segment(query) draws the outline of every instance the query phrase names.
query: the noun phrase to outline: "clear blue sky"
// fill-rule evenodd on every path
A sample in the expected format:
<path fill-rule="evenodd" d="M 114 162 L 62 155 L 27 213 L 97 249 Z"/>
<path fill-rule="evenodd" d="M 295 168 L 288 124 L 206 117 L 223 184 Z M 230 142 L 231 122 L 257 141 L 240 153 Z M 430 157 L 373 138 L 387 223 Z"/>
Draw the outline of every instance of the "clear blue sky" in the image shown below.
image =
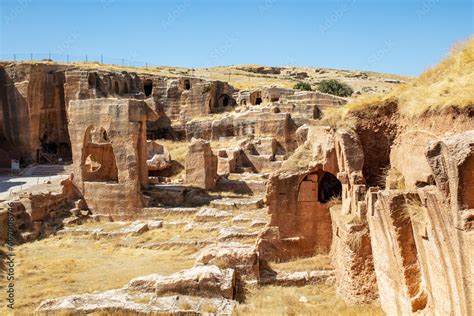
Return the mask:
<path fill-rule="evenodd" d="M 175 1 L 113 0 L 0 0 L 2 21 L 0 54 L 43 53 L 104 56 L 147 62 L 154 65 L 168 65 L 188 67 L 200 67 L 249 63 L 269 65 L 293 65 L 370 70 L 411 75 L 417 75 L 428 67 L 437 63 L 446 55 L 452 45 L 473 35 L 473 0 L 467 0 L 372 0 L 319 1 L 279 0 L 179 0 Z"/>

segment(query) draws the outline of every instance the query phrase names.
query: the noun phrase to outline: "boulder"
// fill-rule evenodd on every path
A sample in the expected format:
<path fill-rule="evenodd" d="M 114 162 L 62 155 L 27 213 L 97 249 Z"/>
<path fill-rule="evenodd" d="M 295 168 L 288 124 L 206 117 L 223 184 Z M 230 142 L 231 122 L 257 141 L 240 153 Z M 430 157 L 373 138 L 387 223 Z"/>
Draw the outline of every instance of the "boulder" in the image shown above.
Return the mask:
<path fill-rule="evenodd" d="M 236 242 L 230 242 L 228 243 L 219 243 L 216 245 L 212 245 L 205 248 L 200 252 L 196 260 L 196 265 L 215 265 L 221 268 L 230 268 L 235 269 L 238 274 L 240 275 L 259 278 L 259 260 L 258 253 L 254 245 L 247 245 Z"/>
<path fill-rule="evenodd" d="M 234 269 L 222 269 L 213 265 L 198 266 L 172 274 L 168 276 L 156 275 L 150 275 L 133 279 L 127 284 L 127 289 L 144 292 L 154 292 L 159 296 L 165 296 L 174 294 L 189 295 L 194 295 L 204 297 L 221 298 L 234 299 L 235 273 Z"/>
<path fill-rule="evenodd" d="M 147 140 L 147 152 L 148 156 L 147 161 L 148 170 L 153 171 L 159 171 L 164 170 L 171 167 L 171 156 L 168 150 L 164 146 L 159 144 L 155 141 Z"/>

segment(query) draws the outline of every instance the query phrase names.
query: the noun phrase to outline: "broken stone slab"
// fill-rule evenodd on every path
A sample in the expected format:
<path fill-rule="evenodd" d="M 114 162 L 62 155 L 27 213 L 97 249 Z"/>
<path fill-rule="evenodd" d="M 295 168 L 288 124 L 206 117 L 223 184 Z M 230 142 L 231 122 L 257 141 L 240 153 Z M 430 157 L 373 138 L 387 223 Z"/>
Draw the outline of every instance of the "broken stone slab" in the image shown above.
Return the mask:
<path fill-rule="evenodd" d="M 66 227 L 66 228 L 57 232 L 58 235 L 62 235 L 83 236 L 91 236 L 95 238 L 104 233 L 105 233 L 104 229 L 100 228 L 94 228 L 76 227 L 72 228 Z"/>
<path fill-rule="evenodd" d="M 226 243 L 220 243 L 208 246 L 199 253 L 196 259 L 196 265 L 215 265 L 221 268 L 234 268 L 239 275 L 258 277 L 259 275 L 259 262 L 258 253 L 254 245 L 247 245 L 237 242 L 230 242 Z"/>
<path fill-rule="evenodd" d="M 118 313 L 122 314 L 159 315 L 165 314 L 170 315 L 198 315 L 205 314 L 232 315 L 234 309 L 236 305 L 236 301 L 220 298 L 206 298 L 183 295 L 176 295 L 160 297 L 153 294 L 135 293 L 131 293 L 125 288 L 89 294 L 74 295 L 43 301 L 36 310 L 34 314 L 43 315 L 48 315 L 58 313 L 85 314 L 113 314 Z M 147 303 L 137 303 L 137 301 L 148 301 Z"/>
<path fill-rule="evenodd" d="M 214 209 L 215 208 L 204 208 L 197 212 L 196 214 L 196 218 L 195 216 L 196 221 L 205 221 L 216 220 L 220 220 L 232 217 L 234 215 L 231 213 L 226 211 Z"/>
<path fill-rule="evenodd" d="M 189 223 L 189 221 L 185 220 L 177 220 L 173 221 L 164 221 L 163 224 L 165 226 L 187 226 Z"/>
<path fill-rule="evenodd" d="M 162 217 L 170 215 L 190 215 L 194 214 L 199 211 L 199 208 L 189 207 L 149 207 L 147 208 L 143 208 L 140 212 L 139 217 L 142 218 L 151 218 Z"/>
<path fill-rule="evenodd" d="M 230 239 L 239 239 L 251 237 L 256 237 L 258 236 L 258 232 L 250 232 L 246 229 L 245 229 L 238 227 L 230 227 L 226 228 L 222 228 L 220 231 L 218 239 L 220 241 L 226 241 Z"/>
<path fill-rule="evenodd" d="M 94 214 L 90 216 L 90 219 L 94 222 L 113 222 L 113 220 L 112 216 L 108 215 L 100 214 Z"/>
<path fill-rule="evenodd" d="M 235 199 L 227 198 L 223 198 L 225 199 L 214 200 L 210 203 L 212 207 L 223 210 L 246 210 L 259 209 L 264 207 L 264 202 L 262 198 Z"/>
<path fill-rule="evenodd" d="M 249 217 L 248 217 L 244 214 L 240 214 L 236 216 L 232 219 L 233 224 L 234 223 L 248 223 L 253 221 L 253 219 Z"/>
<path fill-rule="evenodd" d="M 79 217 L 75 216 L 70 216 L 72 217 L 68 217 L 64 219 L 63 220 L 63 225 L 66 226 L 73 226 L 82 224 L 82 220 Z"/>
<path fill-rule="evenodd" d="M 159 220 L 153 220 L 151 221 L 136 221 L 126 226 L 122 227 L 118 230 L 109 232 L 104 232 L 99 234 L 98 237 L 110 237 L 124 235 L 128 235 L 137 236 L 142 234 L 150 230 L 154 229 L 163 228 L 163 221 Z"/>
<path fill-rule="evenodd" d="M 253 228 L 258 228 L 266 226 L 268 224 L 268 220 L 260 219 L 254 219 L 256 220 L 252 220 L 250 227 Z"/>
<path fill-rule="evenodd" d="M 161 220 L 150 220 L 145 222 L 149 229 L 150 230 L 158 229 L 163 227 L 163 221 Z"/>
<path fill-rule="evenodd" d="M 166 276 L 155 274 L 139 277 L 131 280 L 127 285 L 127 289 L 142 292 L 154 292 L 159 296 L 163 296 L 172 294 L 193 295 L 204 297 L 224 298 L 233 299 L 234 295 L 235 277 L 235 273 L 234 269 L 221 269 L 214 265 L 201 265 Z"/>
<path fill-rule="evenodd" d="M 140 245 L 136 245 L 135 249 L 136 248 L 153 249 L 158 249 L 179 246 L 189 247 L 200 246 L 206 246 L 215 243 L 215 241 L 213 240 L 180 240 L 178 241 L 171 241 L 159 242 L 147 243 Z M 128 244 L 123 246 L 128 247 Z"/>
<path fill-rule="evenodd" d="M 208 232 L 216 231 L 220 229 L 221 227 L 222 226 L 218 225 L 217 226 L 212 223 L 197 223 L 191 222 L 193 223 L 188 223 L 184 228 L 185 231 L 188 232 L 194 230 L 198 230 Z"/>

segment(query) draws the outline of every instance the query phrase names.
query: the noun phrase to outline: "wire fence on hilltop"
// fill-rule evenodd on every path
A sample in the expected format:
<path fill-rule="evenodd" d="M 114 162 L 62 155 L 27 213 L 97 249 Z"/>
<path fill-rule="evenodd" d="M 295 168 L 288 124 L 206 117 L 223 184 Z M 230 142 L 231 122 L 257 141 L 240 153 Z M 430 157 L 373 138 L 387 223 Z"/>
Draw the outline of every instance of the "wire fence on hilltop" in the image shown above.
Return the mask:
<path fill-rule="evenodd" d="M 113 58 L 102 55 L 92 55 L 88 54 L 80 55 L 71 55 L 66 53 L 62 54 L 58 53 L 9 53 L 5 54 L 1 53 L 0 56 L 0 60 L 9 61 L 50 61 L 68 63 L 87 62 L 94 63 L 115 65 L 119 66 L 128 67 L 147 67 L 151 65 L 148 62 L 138 61 L 125 58 Z"/>

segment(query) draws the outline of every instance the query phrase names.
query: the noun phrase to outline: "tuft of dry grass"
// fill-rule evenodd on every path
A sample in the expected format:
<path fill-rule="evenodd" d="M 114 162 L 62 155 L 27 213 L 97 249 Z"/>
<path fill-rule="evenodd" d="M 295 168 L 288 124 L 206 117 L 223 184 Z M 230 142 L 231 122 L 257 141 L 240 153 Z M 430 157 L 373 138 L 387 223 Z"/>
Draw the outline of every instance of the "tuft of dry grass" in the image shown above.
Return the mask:
<path fill-rule="evenodd" d="M 161 140 L 157 140 L 157 143 L 164 146 L 170 153 L 171 157 L 171 159 L 176 161 L 183 165 L 185 164 L 185 160 L 188 149 L 188 148 L 190 144 L 189 142 L 181 141 L 177 141 L 167 140 L 159 139 Z"/>
<path fill-rule="evenodd" d="M 396 189 L 402 190 L 406 189 L 406 187 L 405 180 L 403 176 L 398 170 L 394 168 L 389 168 L 385 173 L 385 186 L 387 189 L 391 189 L 398 190 Z"/>
<path fill-rule="evenodd" d="M 290 287 L 268 286 L 249 289 L 247 294 L 245 303 L 239 304 L 236 310 L 235 315 L 296 315 L 372 315 L 376 316 L 384 314 L 379 306 L 375 305 L 349 305 L 345 303 L 341 299 L 337 298 L 334 287 L 325 285 L 308 285 L 300 287 Z M 303 295 L 308 301 L 307 304 L 299 301 Z"/>
<path fill-rule="evenodd" d="M 276 271 L 293 272 L 303 271 L 324 270 L 332 270 L 333 268 L 331 261 L 330 256 L 326 254 L 316 254 L 312 257 L 306 258 L 300 258 L 293 260 L 285 262 L 278 263 L 274 262 L 269 263 L 271 269 Z"/>
<path fill-rule="evenodd" d="M 303 169 L 307 167 L 312 160 L 312 147 L 309 142 L 305 142 L 304 144 L 297 148 L 293 154 L 282 164 L 281 170 L 290 171 Z"/>
<path fill-rule="evenodd" d="M 426 207 L 422 205 L 421 201 L 413 199 L 408 199 L 407 203 L 405 205 L 401 215 L 404 220 L 409 221 L 407 220 L 421 222 L 425 219 L 425 215 L 427 211 Z"/>
<path fill-rule="evenodd" d="M 356 125 L 355 119 L 351 117 L 345 115 L 347 110 L 343 107 L 333 107 L 331 108 L 327 108 L 323 110 L 321 119 L 316 121 L 316 124 L 324 126 L 329 126 L 335 128 L 349 128 L 354 129 Z"/>

